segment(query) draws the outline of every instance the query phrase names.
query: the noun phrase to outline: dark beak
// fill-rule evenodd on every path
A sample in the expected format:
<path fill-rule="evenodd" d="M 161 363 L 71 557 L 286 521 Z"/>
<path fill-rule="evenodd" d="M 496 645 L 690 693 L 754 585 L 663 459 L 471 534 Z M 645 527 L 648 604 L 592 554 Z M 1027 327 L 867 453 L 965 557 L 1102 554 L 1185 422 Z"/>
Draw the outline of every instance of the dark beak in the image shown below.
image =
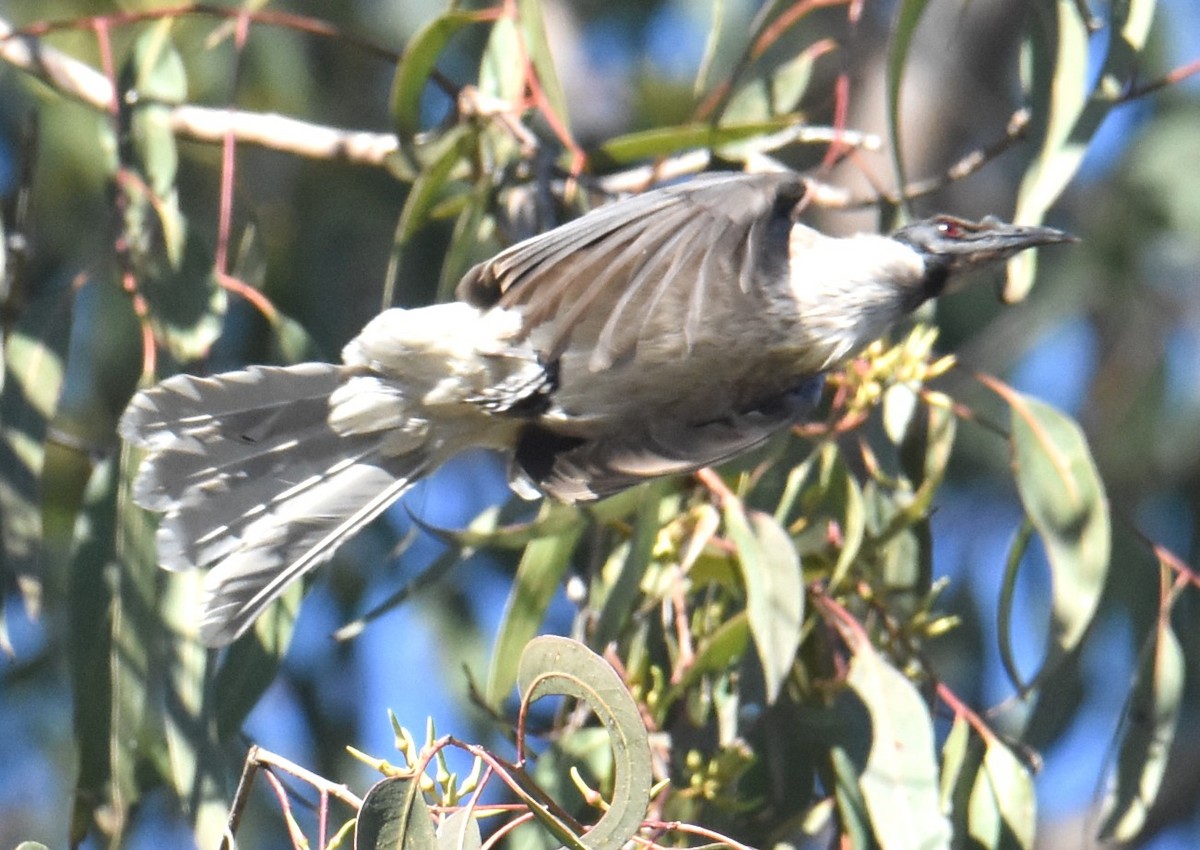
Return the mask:
<path fill-rule="evenodd" d="M 1054 244 L 1080 242 L 1078 238 L 1068 233 L 1050 227 L 1009 224 L 995 218 L 988 218 L 981 222 L 984 226 L 975 238 L 970 241 L 975 249 L 984 252 L 1010 256 L 1030 248 Z"/>

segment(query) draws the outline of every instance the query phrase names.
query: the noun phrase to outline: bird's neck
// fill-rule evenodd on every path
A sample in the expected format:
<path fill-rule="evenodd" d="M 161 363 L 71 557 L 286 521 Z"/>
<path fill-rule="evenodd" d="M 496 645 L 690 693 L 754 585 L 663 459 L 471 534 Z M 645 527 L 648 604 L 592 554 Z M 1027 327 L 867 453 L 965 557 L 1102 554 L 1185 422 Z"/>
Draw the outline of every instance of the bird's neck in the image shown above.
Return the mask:
<path fill-rule="evenodd" d="M 790 281 L 796 304 L 798 331 L 824 369 L 835 367 L 887 332 L 894 323 L 932 296 L 925 279 L 937 270 L 928 269 L 921 254 L 908 245 L 885 236 L 862 234 L 845 238 L 830 238 L 801 225 L 793 227 L 790 239 Z"/>

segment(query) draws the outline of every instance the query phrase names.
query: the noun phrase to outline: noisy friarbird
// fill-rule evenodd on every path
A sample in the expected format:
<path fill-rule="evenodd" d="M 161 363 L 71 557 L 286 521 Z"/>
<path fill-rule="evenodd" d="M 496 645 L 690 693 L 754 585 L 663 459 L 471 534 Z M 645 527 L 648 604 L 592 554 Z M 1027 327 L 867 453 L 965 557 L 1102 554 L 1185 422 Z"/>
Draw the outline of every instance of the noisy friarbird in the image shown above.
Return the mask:
<path fill-rule="evenodd" d="M 888 235 L 825 236 L 798 221 L 806 186 L 798 174 L 711 174 L 618 201 L 509 248 L 465 274 L 453 303 L 380 313 L 342 351 L 342 364 L 308 363 L 285 367 L 258 366 L 209 377 L 178 375 L 134 396 L 119 425 L 122 437 L 146 451 L 133 489 L 136 503 L 163 514 L 157 535 L 159 560 L 166 569 L 208 568 L 200 629 L 202 642 L 219 647 L 239 637 L 271 601 L 446 459 L 469 448 L 490 448 L 508 456 L 514 490 L 571 502 L 597 498 L 654 477 L 690 472 L 746 452 L 805 415 L 815 383 L 924 302 L 941 294 L 954 276 L 1037 246 L 1071 240 L 1058 230 L 940 216 L 905 226 Z"/>

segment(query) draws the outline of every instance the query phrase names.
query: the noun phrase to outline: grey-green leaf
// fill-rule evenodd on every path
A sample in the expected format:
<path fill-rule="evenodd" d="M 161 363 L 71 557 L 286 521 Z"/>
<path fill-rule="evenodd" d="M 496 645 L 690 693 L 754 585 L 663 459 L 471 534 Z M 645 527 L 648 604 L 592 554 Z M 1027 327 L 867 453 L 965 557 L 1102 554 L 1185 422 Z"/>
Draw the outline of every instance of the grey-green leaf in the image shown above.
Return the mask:
<path fill-rule="evenodd" d="M 620 850 L 640 828 L 648 809 L 653 778 L 648 736 L 637 705 L 616 671 L 600 657 L 576 641 L 556 636 L 542 636 L 531 641 L 521 656 L 518 675 L 518 683 L 524 705 L 546 695 L 566 695 L 585 701 L 608 731 L 614 764 L 613 793 L 606 812 L 579 841 L 590 850 Z"/>
<path fill-rule="evenodd" d="M 478 850 L 483 844 L 478 822 L 467 809 L 459 809 L 446 817 L 438 827 L 437 832 L 437 841 L 439 850 Z"/>
<path fill-rule="evenodd" d="M 374 785 L 365 796 L 356 819 L 354 844 L 355 850 L 438 850 L 439 845 L 430 812 L 416 781 L 407 777 L 393 776 L 384 779 Z"/>
<path fill-rule="evenodd" d="M 724 516 L 727 532 L 735 547 L 746 590 L 749 624 L 763 669 L 768 703 L 774 701 L 792 667 L 800 643 L 804 603 L 804 588 L 799 556 L 789 535 L 771 515 L 758 511 L 747 511 L 738 500 L 729 499 L 725 506 Z"/>
<path fill-rule="evenodd" d="M 1110 519 L 1105 491 L 1081 429 L 1072 419 L 1048 404 L 1005 388 L 1002 394 L 1011 407 L 1013 465 L 1020 499 L 1044 546 L 1052 574 L 1052 639 L 1039 677 L 1047 675 L 1061 659 L 1078 645 L 1095 613 L 1106 579 L 1110 553 Z"/>
<path fill-rule="evenodd" d="M 968 807 L 968 830 L 974 846 L 991 850 L 1033 850 L 1036 829 L 1036 797 L 1032 777 L 1026 766 L 1019 761 L 1006 746 L 994 738 L 987 742 L 981 767 L 976 775 Z"/>
<path fill-rule="evenodd" d="M 536 633 L 541 624 L 550 601 L 561 582 L 584 526 L 580 520 L 563 529 L 532 541 L 526 547 L 518 567 L 494 647 L 485 692 L 488 705 L 499 706 L 509 694 L 517 677 L 517 661 L 522 650 Z M 548 501 L 543 506 L 538 518 L 546 516 L 555 509 Z"/>
<path fill-rule="evenodd" d="M 941 808 L 932 723 L 927 705 L 912 683 L 877 653 L 864 633 L 858 628 L 843 627 L 842 632 L 853 654 L 846 684 L 865 705 L 871 721 L 871 742 L 865 765 L 861 766 L 859 783 L 878 843 L 885 850 L 929 850 L 949 847 L 950 837 L 949 823 Z"/>
<path fill-rule="evenodd" d="M 1145 822 L 1148 812 L 1160 789 L 1176 731 L 1185 683 L 1185 659 L 1180 645 L 1167 617 L 1162 617 L 1144 652 L 1124 716 L 1115 771 L 1104 799 L 1100 841 L 1134 842 Z"/>

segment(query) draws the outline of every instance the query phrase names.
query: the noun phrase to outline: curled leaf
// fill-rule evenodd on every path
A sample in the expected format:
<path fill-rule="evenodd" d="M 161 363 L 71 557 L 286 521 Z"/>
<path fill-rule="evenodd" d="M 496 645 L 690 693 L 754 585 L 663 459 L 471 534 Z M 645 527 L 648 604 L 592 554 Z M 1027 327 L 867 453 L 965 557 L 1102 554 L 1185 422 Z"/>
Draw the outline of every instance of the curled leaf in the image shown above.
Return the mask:
<path fill-rule="evenodd" d="M 567 695 L 586 702 L 607 730 L 613 755 L 614 772 L 612 797 L 604 814 L 590 830 L 578 837 L 579 844 L 591 850 L 618 850 L 628 842 L 640 827 L 647 811 L 653 779 L 648 738 L 638 707 L 620 677 L 604 660 L 576 641 L 556 636 L 541 636 L 530 642 L 520 658 L 518 681 L 524 706 L 546 695 Z"/>

